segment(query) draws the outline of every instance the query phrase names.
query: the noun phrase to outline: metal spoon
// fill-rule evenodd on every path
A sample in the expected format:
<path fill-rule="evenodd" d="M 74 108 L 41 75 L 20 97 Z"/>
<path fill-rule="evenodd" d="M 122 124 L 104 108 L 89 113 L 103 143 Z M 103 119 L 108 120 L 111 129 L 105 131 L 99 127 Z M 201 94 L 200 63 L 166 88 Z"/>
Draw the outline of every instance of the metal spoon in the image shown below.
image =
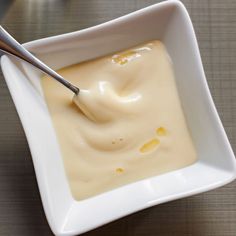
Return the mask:
<path fill-rule="evenodd" d="M 33 65 L 53 78 L 65 86 L 77 95 L 79 95 L 78 94 L 80 90 L 75 86 L 61 76 L 41 61 L 33 55 L 19 43 L 6 31 L 0 25 L 0 50 L 13 55 Z"/>

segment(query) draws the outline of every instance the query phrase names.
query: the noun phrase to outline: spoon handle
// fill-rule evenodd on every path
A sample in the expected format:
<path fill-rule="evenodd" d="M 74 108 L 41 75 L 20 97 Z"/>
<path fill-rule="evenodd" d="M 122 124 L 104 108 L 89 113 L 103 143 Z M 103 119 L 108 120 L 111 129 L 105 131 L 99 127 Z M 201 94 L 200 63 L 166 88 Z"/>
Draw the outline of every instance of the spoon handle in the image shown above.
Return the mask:
<path fill-rule="evenodd" d="M 72 91 L 76 94 L 80 93 L 79 92 L 79 88 L 78 88 L 65 79 L 41 61 L 32 54 L 19 43 L 5 30 L 4 30 L 2 26 L 0 26 L 0 50 L 13 55 L 33 65 L 56 80 L 61 83 Z"/>

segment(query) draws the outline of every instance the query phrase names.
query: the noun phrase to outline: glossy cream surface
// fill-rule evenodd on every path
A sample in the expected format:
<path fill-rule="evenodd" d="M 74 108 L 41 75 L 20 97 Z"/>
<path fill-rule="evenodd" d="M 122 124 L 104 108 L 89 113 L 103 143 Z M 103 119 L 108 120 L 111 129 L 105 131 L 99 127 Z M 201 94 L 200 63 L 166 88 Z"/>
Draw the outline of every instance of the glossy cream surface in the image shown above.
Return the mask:
<path fill-rule="evenodd" d="M 46 100 L 61 150 L 65 168 L 72 194 L 76 200 L 81 200 L 136 181 L 188 166 L 196 161 L 196 152 L 190 136 L 181 106 L 175 82 L 171 61 L 163 44 L 156 40 L 112 55 L 64 68 L 58 71 L 63 76 L 81 89 L 79 95 L 74 97 L 70 91 L 46 76 L 42 78 L 42 86 Z"/>

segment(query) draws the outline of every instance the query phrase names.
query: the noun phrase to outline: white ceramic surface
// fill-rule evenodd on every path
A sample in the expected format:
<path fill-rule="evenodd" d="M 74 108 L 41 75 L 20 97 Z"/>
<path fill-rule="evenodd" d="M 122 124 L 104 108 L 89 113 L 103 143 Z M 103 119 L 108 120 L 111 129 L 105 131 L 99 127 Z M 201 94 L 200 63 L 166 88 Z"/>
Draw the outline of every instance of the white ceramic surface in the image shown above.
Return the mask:
<path fill-rule="evenodd" d="M 91 28 L 67 34 L 34 41 L 24 44 L 27 48 L 52 67 L 56 69 L 136 45 L 152 39 L 161 39 L 165 44 L 172 59 L 178 88 L 187 122 L 198 153 L 198 161 L 194 165 L 169 173 L 124 186 L 114 190 L 83 201 L 75 201 L 72 197 L 66 178 L 60 152 L 55 134 L 42 92 L 40 82 L 41 73 L 27 64 L 19 61 L 9 56 L 2 56 L 1 64 L 4 75 L 25 131 L 32 155 L 34 165 L 43 205 L 49 223 L 55 235 L 72 235 L 82 233 L 129 214 L 154 205 L 203 192 L 210 190 L 228 183 L 235 178 L 236 168 L 234 156 L 212 100 L 205 77 L 197 43 L 192 25 L 185 7 L 179 1 L 171 0 L 151 6 L 128 15 Z"/>

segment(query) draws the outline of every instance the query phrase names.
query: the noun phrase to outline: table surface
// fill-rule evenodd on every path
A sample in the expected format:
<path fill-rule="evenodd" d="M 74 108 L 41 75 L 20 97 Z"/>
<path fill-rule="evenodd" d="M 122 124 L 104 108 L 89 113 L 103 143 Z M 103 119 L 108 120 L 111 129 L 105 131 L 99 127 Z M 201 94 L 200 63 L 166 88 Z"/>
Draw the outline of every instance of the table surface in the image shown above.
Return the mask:
<path fill-rule="evenodd" d="M 0 236 L 13 235 L 23 236 L 52 235 L 43 211 L 27 141 L 1 72 L 0 77 Z M 213 191 L 153 207 L 126 217 L 87 233 L 83 236 L 99 236 L 103 235 L 122 236 L 214 236 L 236 236 L 236 181 L 228 185 Z M 191 16 L 197 36 L 209 86 L 222 121 L 234 150 L 236 150 L 236 12 L 236 0 L 183 0 Z M 0 0 L 0 23 L 14 36 L 22 43 L 31 40 L 77 30 L 98 24 L 152 4 L 158 2 L 153 0 L 52 0 Z"/>

